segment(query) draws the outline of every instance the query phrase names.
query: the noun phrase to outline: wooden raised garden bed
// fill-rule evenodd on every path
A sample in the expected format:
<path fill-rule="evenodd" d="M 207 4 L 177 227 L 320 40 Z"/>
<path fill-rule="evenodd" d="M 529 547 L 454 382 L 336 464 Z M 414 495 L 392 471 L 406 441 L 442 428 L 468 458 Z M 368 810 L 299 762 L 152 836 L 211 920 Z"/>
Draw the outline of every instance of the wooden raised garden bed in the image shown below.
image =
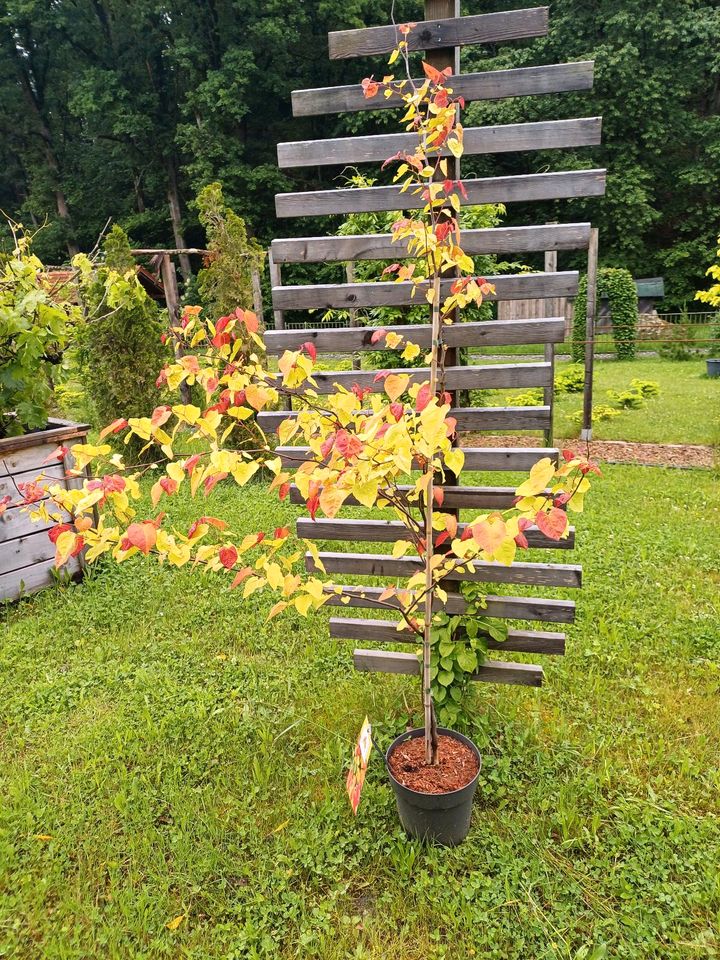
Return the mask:
<path fill-rule="evenodd" d="M 0 601 L 16 599 L 21 596 L 42 589 L 53 582 L 55 548 L 48 536 L 48 530 L 53 524 L 34 523 L 28 514 L 14 504 L 8 508 L 0 518 Z M 80 482 L 66 479 L 66 463 L 51 456 L 57 448 L 85 441 L 89 430 L 89 425 L 51 418 L 46 429 L 21 436 L 0 439 L 0 500 L 8 494 L 17 502 L 21 497 L 16 485 L 40 479 L 40 483 L 59 482 L 69 487 Z M 73 576 L 80 572 L 83 561 L 78 556 L 65 569 Z"/>

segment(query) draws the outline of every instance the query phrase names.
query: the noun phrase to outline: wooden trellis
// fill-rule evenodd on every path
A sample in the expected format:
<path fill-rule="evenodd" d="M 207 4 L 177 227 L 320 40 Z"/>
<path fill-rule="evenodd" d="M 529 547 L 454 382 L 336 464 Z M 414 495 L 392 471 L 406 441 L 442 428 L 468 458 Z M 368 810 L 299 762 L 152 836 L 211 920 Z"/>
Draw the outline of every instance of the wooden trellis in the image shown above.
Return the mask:
<path fill-rule="evenodd" d="M 453 407 L 459 435 L 469 432 L 535 430 L 550 433 L 552 422 L 553 345 L 564 340 L 565 317 L 458 323 L 444 329 L 445 341 L 454 355 L 445 371 L 445 385 L 453 393 L 479 388 L 544 388 L 544 404 L 532 407 Z M 425 0 L 425 21 L 417 24 L 407 38 L 410 50 L 424 50 L 426 59 L 440 70 L 450 64 L 455 74 L 448 84 L 468 101 L 591 89 L 594 64 L 583 62 L 460 75 L 460 46 L 542 36 L 548 32 L 548 7 L 459 17 L 459 0 Z M 279 280 L 281 264 L 400 259 L 403 253 L 389 235 L 277 239 L 272 245 L 274 311 L 412 306 L 411 283 L 386 282 L 283 286 Z M 464 180 L 468 204 L 512 203 L 602 196 L 605 189 L 606 170 L 589 169 Z M 601 118 L 584 118 L 465 129 L 465 155 L 589 146 L 600 144 Z M 463 231 L 463 248 L 469 255 L 590 250 L 594 234 L 589 223 L 561 223 Z M 421 208 L 422 198 L 400 193 L 400 186 L 379 186 L 362 189 L 335 189 L 277 195 L 275 208 L 279 217 L 320 216 Z M 415 135 L 399 133 L 278 144 L 280 168 L 376 163 L 403 149 L 414 149 Z M 579 565 L 519 561 L 511 566 L 478 561 L 461 579 L 486 583 L 579 588 L 582 574 Z M 345 329 L 276 330 L 265 334 L 269 352 L 276 355 L 312 340 L 319 353 L 352 355 L 372 350 L 372 328 L 356 326 Z M 404 526 L 396 521 L 358 519 L 346 516 L 330 520 L 301 518 L 297 524 L 300 536 L 317 541 L 387 543 L 403 537 Z M 578 285 L 578 272 L 556 271 L 491 277 L 497 301 L 575 297 Z M 293 92 L 293 107 L 296 117 L 392 108 L 396 103 L 364 99 L 358 78 L 348 86 Z M 486 615 L 520 622 L 566 624 L 574 621 L 575 604 L 568 600 L 489 595 Z M 420 559 L 340 551 L 319 554 L 328 573 L 390 578 L 410 576 L 420 568 Z M 527 471 L 543 457 L 559 458 L 556 448 L 465 447 L 464 472 Z M 330 33 L 331 59 L 387 54 L 396 46 L 398 35 L 394 25 Z M 329 621 L 332 637 L 379 644 L 417 643 L 413 633 L 397 630 L 394 620 L 341 618 Z M 513 486 L 462 486 L 447 486 L 443 508 L 459 512 L 508 508 L 513 502 Z M 456 348 L 520 345 L 546 345 L 544 360 L 462 366 Z M 489 649 L 555 655 L 565 653 L 564 633 L 512 628 L 505 643 L 488 642 Z M 540 665 L 488 660 L 474 678 L 481 681 L 539 686 L 544 678 Z M 415 653 L 358 649 L 354 657 L 356 669 L 413 674 L 420 671 Z M 332 392 L 334 383 L 383 390 L 374 380 L 376 371 L 351 370 L 316 374 L 320 394 Z M 343 590 L 351 608 L 371 608 L 380 588 L 349 586 Z M 530 550 L 574 548 L 575 534 L 557 544 L 533 528 L 527 532 Z M 263 427 L 272 430 L 292 412 L 260 413 Z M 450 592 L 445 608 L 450 614 L 462 612 L 466 604 L 460 592 Z M 412 341 L 430 346 L 430 325 L 412 327 Z M 296 462 L 302 447 L 277 450 L 288 463 Z M 427 380 L 428 370 L 405 370 L 414 381 Z M 291 489 L 293 502 L 303 502 L 296 488 Z M 308 554 L 305 564 L 312 571 L 314 559 Z M 333 596 L 331 603 L 342 606 L 341 596 Z M 344 507 L 360 506 L 350 497 Z M 443 281 L 445 294 L 452 280 Z"/>

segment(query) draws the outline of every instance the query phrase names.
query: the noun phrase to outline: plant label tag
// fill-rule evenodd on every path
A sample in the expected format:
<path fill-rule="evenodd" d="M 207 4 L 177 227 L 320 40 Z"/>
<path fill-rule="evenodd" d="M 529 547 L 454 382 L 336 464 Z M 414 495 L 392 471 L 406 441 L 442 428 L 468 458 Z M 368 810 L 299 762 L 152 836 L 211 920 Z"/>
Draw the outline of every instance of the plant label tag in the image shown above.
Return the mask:
<path fill-rule="evenodd" d="M 346 788 L 353 812 L 356 816 L 360 800 L 370 756 L 372 750 L 371 725 L 367 716 L 362 726 L 354 751 L 352 762 L 347 777 Z"/>

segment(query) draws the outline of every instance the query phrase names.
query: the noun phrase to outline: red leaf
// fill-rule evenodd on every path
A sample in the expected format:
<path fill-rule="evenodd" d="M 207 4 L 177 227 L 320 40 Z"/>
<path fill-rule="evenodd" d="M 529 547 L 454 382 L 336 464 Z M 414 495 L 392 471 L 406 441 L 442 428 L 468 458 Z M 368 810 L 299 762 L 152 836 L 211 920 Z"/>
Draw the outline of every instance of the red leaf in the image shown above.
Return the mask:
<path fill-rule="evenodd" d="M 253 567 L 246 566 L 239 571 L 235 577 L 231 585 L 231 589 L 233 589 L 240 585 L 248 576 L 252 575 L 253 571 Z"/>
<path fill-rule="evenodd" d="M 308 511 L 312 520 L 314 520 L 319 506 L 319 496 L 315 495 L 307 498 L 306 504 Z"/>
<path fill-rule="evenodd" d="M 344 428 L 336 432 L 335 443 L 335 447 L 344 459 L 349 460 L 359 455 L 365 447 L 356 435 L 348 433 Z"/>
<path fill-rule="evenodd" d="M 149 521 L 131 524 L 128 528 L 125 539 L 121 542 L 121 549 L 129 549 L 129 545 L 136 547 L 145 555 L 149 554 L 150 550 L 154 547 L 157 539 L 157 530 L 155 524 Z"/>
<path fill-rule="evenodd" d="M 228 473 L 222 471 L 217 474 L 214 474 L 206 478 L 204 482 L 204 490 L 205 496 L 208 496 L 214 487 L 228 476 Z"/>
<path fill-rule="evenodd" d="M 273 539 L 277 540 L 286 539 L 290 534 L 290 527 L 280 527 L 276 528 L 273 534 Z"/>
<path fill-rule="evenodd" d="M 160 486 L 165 492 L 168 495 L 172 495 L 178 490 L 178 483 L 170 477 L 166 476 L 161 478 L 159 482 Z"/>
<path fill-rule="evenodd" d="M 301 350 L 305 350 L 310 357 L 313 362 L 315 362 L 317 355 L 317 350 L 315 346 L 312 342 L 309 341 L 302 344 Z"/>
<path fill-rule="evenodd" d="M 420 412 L 425 409 L 430 401 L 432 395 L 431 393 L 429 384 L 425 383 L 420 388 L 417 395 L 415 407 L 417 412 Z"/>
<path fill-rule="evenodd" d="M 23 505 L 30 505 L 40 501 L 45 497 L 46 491 L 41 485 L 34 481 L 22 482 L 17 483 L 17 487 L 23 497 L 22 501 Z"/>
<path fill-rule="evenodd" d="M 375 330 L 371 337 L 371 344 L 375 344 L 377 343 L 386 336 L 387 332 L 383 327 L 379 329 Z"/>
<path fill-rule="evenodd" d="M 62 533 L 72 529 L 71 524 L 64 523 L 56 526 L 52 528 L 48 531 L 48 536 L 51 542 L 51 543 L 55 544 L 58 538 Z"/>
<path fill-rule="evenodd" d="M 124 491 L 126 486 L 126 482 L 125 478 L 119 475 L 105 475 L 101 481 L 102 487 L 106 493 L 120 493 Z"/>
<path fill-rule="evenodd" d="M 463 531 L 460 537 L 461 541 L 465 541 L 473 537 L 473 529 L 471 525 L 467 525 Z"/>
<path fill-rule="evenodd" d="M 103 439 L 110 434 L 114 434 L 127 427 L 129 422 L 123 418 L 118 418 L 103 429 L 100 433 L 99 438 Z"/>
<path fill-rule="evenodd" d="M 156 408 L 153 412 L 151 418 L 151 425 L 154 427 L 160 427 L 171 417 L 171 408 L 165 404 Z"/>
<path fill-rule="evenodd" d="M 281 501 L 285 499 L 289 492 L 291 487 L 290 483 L 283 483 L 279 488 L 279 498 Z"/>
<path fill-rule="evenodd" d="M 376 96 L 380 88 L 380 84 L 371 77 L 362 79 L 362 87 L 363 93 L 366 99 L 371 99 Z"/>
<path fill-rule="evenodd" d="M 450 535 L 448 531 L 443 531 L 435 538 L 435 546 L 438 547 L 442 545 L 446 540 L 448 540 Z"/>
<path fill-rule="evenodd" d="M 377 373 L 373 379 L 373 382 L 376 383 L 381 381 L 385 379 L 390 375 L 390 371 L 386 370 L 385 371 L 381 371 Z"/>
<path fill-rule="evenodd" d="M 402 404 L 396 401 L 390 404 L 390 410 L 397 423 L 402 418 L 404 408 Z"/>
<path fill-rule="evenodd" d="M 62 462 L 69 452 L 69 448 L 66 446 L 57 446 L 41 463 L 44 464 L 51 460 L 56 460 Z"/>
<path fill-rule="evenodd" d="M 5 513 L 13 498 L 9 495 L 4 495 L 0 500 L 0 518 Z"/>
<path fill-rule="evenodd" d="M 71 557 L 77 557 L 84 548 L 85 544 L 84 538 L 80 535 L 76 536 L 75 544 L 70 554 Z"/>
<path fill-rule="evenodd" d="M 238 555 L 236 548 L 233 546 L 227 546 L 220 549 L 219 556 L 220 561 L 225 569 L 232 569 L 237 561 Z"/>
<path fill-rule="evenodd" d="M 444 488 L 436 486 L 433 489 L 433 500 L 436 506 L 442 507 L 444 500 Z"/>
<path fill-rule="evenodd" d="M 565 460 L 568 461 L 575 459 L 575 454 L 571 449 L 567 448 L 562 450 L 562 455 Z"/>
<path fill-rule="evenodd" d="M 518 533 L 514 539 L 517 546 L 523 549 L 528 549 L 529 545 L 528 541 L 526 537 L 523 533 Z"/>
<path fill-rule="evenodd" d="M 555 507 L 553 507 L 548 513 L 539 510 L 535 518 L 537 527 L 550 539 L 558 541 L 568 526 L 568 518 L 565 512 Z"/>
<path fill-rule="evenodd" d="M 362 388 L 356 383 L 354 383 L 351 389 L 352 393 L 354 393 L 361 405 L 365 397 L 372 392 L 370 388 Z"/>
<path fill-rule="evenodd" d="M 195 467 L 201 458 L 200 454 L 195 454 L 188 458 L 184 465 L 184 469 L 190 476 L 193 472 Z"/>

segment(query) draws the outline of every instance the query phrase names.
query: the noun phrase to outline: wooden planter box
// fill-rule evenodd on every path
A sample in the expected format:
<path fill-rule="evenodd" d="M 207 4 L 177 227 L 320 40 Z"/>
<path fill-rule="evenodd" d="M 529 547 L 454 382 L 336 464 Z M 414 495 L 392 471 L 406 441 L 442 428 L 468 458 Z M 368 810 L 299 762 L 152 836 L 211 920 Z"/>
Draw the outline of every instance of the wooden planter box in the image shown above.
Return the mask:
<path fill-rule="evenodd" d="M 29 515 L 16 506 L 11 506 L 0 518 L 0 600 L 12 600 L 50 585 L 53 581 L 54 559 L 55 549 L 46 532 L 53 524 L 34 523 Z M 0 439 L 0 499 L 8 494 L 15 500 L 21 499 L 16 485 L 21 482 L 34 481 L 42 474 L 41 483 L 59 482 L 68 487 L 79 484 L 78 480 L 68 480 L 65 475 L 68 464 L 47 457 L 59 446 L 70 446 L 75 443 L 85 442 L 89 429 L 88 425 L 51 418 L 47 429 L 18 437 Z M 74 558 L 64 569 L 74 576 L 80 572 L 82 563 L 81 558 Z"/>

